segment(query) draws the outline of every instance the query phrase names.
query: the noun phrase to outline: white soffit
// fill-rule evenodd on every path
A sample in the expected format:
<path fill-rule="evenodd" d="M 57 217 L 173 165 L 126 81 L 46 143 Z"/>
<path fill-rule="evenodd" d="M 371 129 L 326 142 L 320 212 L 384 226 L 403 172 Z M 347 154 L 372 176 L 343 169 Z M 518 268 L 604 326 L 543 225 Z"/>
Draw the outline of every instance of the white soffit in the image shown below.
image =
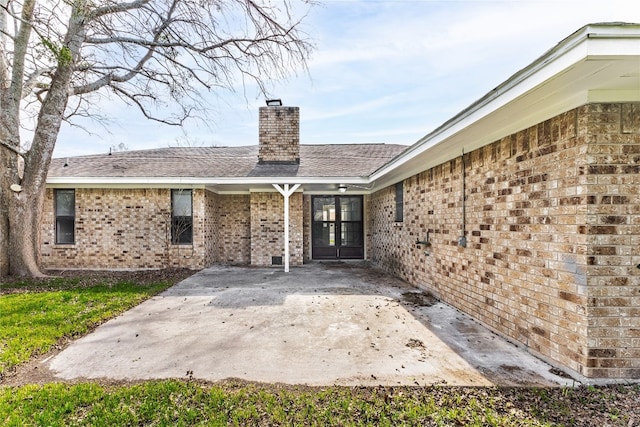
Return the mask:
<path fill-rule="evenodd" d="M 516 73 L 512 77 L 435 130 L 421 139 L 393 160 L 372 174 L 371 180 L 376 182 L 376 187 L 381 188 L 447 161 L 483 146 L 589 102 L 623 102 L 640 101 L 640 24 L 594 24 L 585 26 L 550 50 L 532 64 Z"/>

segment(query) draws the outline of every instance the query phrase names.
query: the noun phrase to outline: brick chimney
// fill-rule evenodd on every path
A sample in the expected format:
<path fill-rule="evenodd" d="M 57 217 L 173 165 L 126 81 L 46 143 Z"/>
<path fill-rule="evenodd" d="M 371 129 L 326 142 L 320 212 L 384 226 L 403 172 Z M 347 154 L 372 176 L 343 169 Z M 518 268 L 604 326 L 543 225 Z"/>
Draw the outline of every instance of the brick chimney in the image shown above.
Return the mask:
<path fill-rule="evenodd" d="M 299 107 L 286 107 L 281 105 L 281 101 L 277 100 L 269 100 L 266 107 L 260 107 L 259 112 L 259 147 L 258 164 L 270 163 L 289 164 L 298 164 L 300 159 L 299 150 Z"/>

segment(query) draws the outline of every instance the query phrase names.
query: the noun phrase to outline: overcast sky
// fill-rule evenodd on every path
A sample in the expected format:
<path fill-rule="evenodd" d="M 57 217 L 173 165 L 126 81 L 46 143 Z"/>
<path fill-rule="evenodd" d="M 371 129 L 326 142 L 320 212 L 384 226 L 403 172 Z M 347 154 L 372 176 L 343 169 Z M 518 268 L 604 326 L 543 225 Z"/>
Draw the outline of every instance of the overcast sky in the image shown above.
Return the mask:
<path fill-rule="evenodd" d="M 301 107 L 301 143 L 306 144 L 349 143 L 378 143 L 412 144 L 536 59 L 559 42 L 588 23 L 617 21 L 640 23 L 640 1 L 530 0 L 463 1 L 393 0 L 325 0 L 312 9 L 303 26 L 317 47 L 309 63 L 309 74 L 301 74 L 274 86 L 270 95 L 283 100 L 284 105 Z M 144 120 L 136 109 L 114 103 L 100 106 L 111 120 L 108 133 L 100 126 L 84 123 L 94 134 L 63 126 L 53 157 L 61 157 L 108 152 L 110 146 L 122 143 L 130 150 L 173 146 L 185 139 L 198 146 L 257 145 L 258 108 L 264 104 L 264 97 L 256 98 L 254 87 L 234 93 L 219 92 L 213 97 L 209 128 L 192 122 L 179 129 Z"/>

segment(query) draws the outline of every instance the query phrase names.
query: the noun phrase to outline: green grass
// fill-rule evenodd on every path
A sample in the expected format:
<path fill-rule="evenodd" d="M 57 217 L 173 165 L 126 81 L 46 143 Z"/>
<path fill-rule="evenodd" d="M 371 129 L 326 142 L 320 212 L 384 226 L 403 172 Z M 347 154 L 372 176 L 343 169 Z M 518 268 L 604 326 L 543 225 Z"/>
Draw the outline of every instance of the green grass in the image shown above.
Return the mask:
<path fill-rule="evenodd" d="M 153 381 L 131 386 L 107 388 L 96 384 L 27 386 L 10 389 L 0 389 L 0 422 L 7 426 L 40 425 L 54 426 L 133 425 L 187 426 L 198 425 L 369 425 L 383 426 L 400 425 L 529 426 L 552 425 L 523 415 L 522 411 L 512 411 L 501 402 L 469 396 L 470 389 L 446 389 L 447 393 L 431 393 L 428 388 L 421 391 L 407 389 L 404 393 L 394 389 L 355 389 L 335 387 L 324 389 L 277 389 L 252 385 L 236 387 L 208 386 L 186 381 Z"/>
<path fill-rule="evenodd" d="M 530 388 L 468 387 L 338 387 L 316 388 L 228 382 L 213 385 L 184 380 L 147 381 L 127 386 L 103 386 L 95 383 L 30 385 L 19 387 L 0 387 L 0 426 L 116 426 L 132 425 L 177 426 L 267 425 L 356 426 L 574 426 L 635 426 L 639 386 L 603 387 L 594 392 L 582 386 L 567 394 L 560 388 L 548 389 L 549 404 L 539 400 L 539 389 Z"/>
<path fill-rule="evenodd" d="M 73 288 L 80 283 L 77 279 L 64 279 L 58 278 L 35 284 L 29 282 L 15 283 L 10 286 L 22 291 L 0 296 L 0 379 L 5 372 L 37 355 L 46 353 L 64 338 L 73 338 L 84 334 L 98 324 L 121 313 L 169 286 L 169 282 L 142 286 L 129 282 L 121 282 Z M 45 291 L 33 292 L 33 288 Z"/>

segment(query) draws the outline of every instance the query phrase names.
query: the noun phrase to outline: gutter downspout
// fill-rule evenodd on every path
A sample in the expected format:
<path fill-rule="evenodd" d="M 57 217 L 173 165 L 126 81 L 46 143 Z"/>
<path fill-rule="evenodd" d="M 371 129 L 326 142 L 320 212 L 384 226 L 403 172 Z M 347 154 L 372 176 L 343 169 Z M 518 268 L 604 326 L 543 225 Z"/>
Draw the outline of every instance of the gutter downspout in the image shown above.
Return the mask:
<path fill-rule="evenodd" d="M 284 189 L 278 184 L 272 184 L 273 187 L 283 196 L 284 200 L 284 249 L 285 253 L 284 258 L 284 272 L 287 273 L 289 272 L 290 257 L 289 226 L 289 199 L 291 195 L 299 188 L 301 184 L 295 184 L 290 188 L 289 184 L 284 184 Z"/>

